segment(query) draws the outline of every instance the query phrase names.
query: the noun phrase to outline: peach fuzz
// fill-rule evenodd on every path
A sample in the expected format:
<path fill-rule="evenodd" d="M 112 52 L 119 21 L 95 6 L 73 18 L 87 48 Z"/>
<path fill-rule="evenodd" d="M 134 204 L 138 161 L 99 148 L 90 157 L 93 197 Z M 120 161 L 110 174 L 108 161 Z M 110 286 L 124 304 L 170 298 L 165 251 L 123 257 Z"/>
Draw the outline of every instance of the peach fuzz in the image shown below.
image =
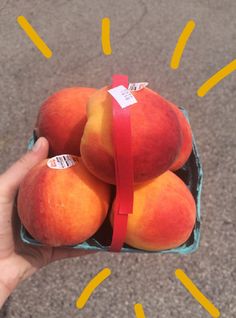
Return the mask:
<path fill-rule="evenodd" d="M 175 113 L 165 100 L 160 98 L 160 96 L 148 88 L 145 88 L 139 91 L 132 92 L 139 103 L 130 106 L 132 149 L 134 169 L 134 182 L 142 182 L 153 178 L 161 174 L 167 170 L 175 160 L 180 150 L 182 139 L 179 123 Z M 88 103 L 87 112 L 88 120 L 85 126 L 80 148 L 82 160 L 90 172 L 102 180 L 109 183 L 115 184 L 114 158 L 114 154 L 112 138 L 112 97 L 107 91 L 110 87 L 106 87 L 99 90 L 91 96 Z"/>
<path fill-rule="evenodd" d="M 194 199 L 191 193 L 183 181 L 172 172 L 168 171 L 160 176 L 150 181 L 143 184 L 135 185 L 134 192 L 134 200 L 133 213 L 129 214 L 127 230 L 126 243 L 135 248 L 151 251 L 157 251 L 175 248 L 186 242 L 191 234 L 196 220 L 196 207 Z M 113 217 L 113 211 L 112 209 L 111 220 Z"/>
<path fill-rule="evenodd" d="M 97 90 L 93 88 L 81 87 L 73 87 L 60 90 L 51 96 L 44 102 L 39 111 L 35 129 L 37 137 L 44 136 L 49 142 L 49 148 L 50 156 L 53 156 L 65 153 L 69 153 L 75 155 L 80 155 L 80 143 L 84 128 L 87 119 L 86 112 L 86 106 L 88 98 Z"/>
<path fill-rule="evenodd" d="M 71 167 L 59 170 L 47 167 L 47 160 L 45 160 L 31 169 L 20 186 L 18 198 L 18 213 L 22 223 L 30 234 L 38 241 L 50 246 L 59 246 L 74 245 L 83 242 L 94 234 L 102 224 L 106 217 L 110 202 L 110 186 L 104 183 L 89 173 L 82 163 L 81 159 L 77 157 L 77 164 Z"/>

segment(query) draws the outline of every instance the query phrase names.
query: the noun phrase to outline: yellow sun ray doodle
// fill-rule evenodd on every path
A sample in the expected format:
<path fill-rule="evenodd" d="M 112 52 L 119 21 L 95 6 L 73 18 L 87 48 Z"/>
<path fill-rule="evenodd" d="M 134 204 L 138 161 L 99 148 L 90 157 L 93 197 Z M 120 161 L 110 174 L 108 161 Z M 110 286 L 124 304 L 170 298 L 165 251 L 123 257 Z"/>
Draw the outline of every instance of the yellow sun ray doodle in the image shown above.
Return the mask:
<path fill-rule="evenodd" d="M 48 46 L 46 44 L 40 37 L 36 31 L 27 20 L 24 16 L 18 16 L 17 21 L 20 26 L 38 49 L 45 57 L 49 59 L 50 58 L 52 57 L 52 52 Z"/>
<path fill-rule="evenodd" d="M 220 313 L 218 309 L 206 298 L 191 280 L 185 273 L 184 271 L 180 269 L 176 269 L 175 274 L 177 279 L 181 280 L 180 281 L 188 291 L 201 305 L 212 317 L 216 318 L 220 317 Z"/>
<path fill-rule="evenodd" d="M 231 73 L 236 70 L 236 59 L 230 63 L 217 72 L 206 81 L 204 82 L 202 86 L 198 89 L 197 94 L 200 97 L 204 97 L 207 93 L 210 90 L 215 86 L 222 80 Z"/>
<path fill-rule="evenodd" d="M 190 20 L 186 25 L 179 38 L 171 59 L 170 66 L 173 69 L 178 69 L 182 55 L 188 40 L 192 33 L 195 27 L 195 22 L 192 20 Z"/>
<path fill-rule="evenodd" d="M 93 277 L 84 289 L 79 297 L 76 302 L 76 307 L 79 309 L 83 309 L 87 302 L 89 298 L 95 289 L 107 278 L 111 275 L 111 270 L 108 268 L 104 268 L 103 270 L 98 273 L 95 277 Z"/>
<path fill-rule="evenodd" d="M 102 44 L 103 53 L 106 55 L 111 55 L 112 53 L 112 51 L 110 43 L 110 19 L 107 17 L 106 17 L 102 19 L 102 32 L 101 36 Z"/>
<path fill-rule="evenodd" d="M 138 304 L 140 303 L 134 305 L 134 309 L 136 317 L 137 318 L 146 318 L 145 313 L 144 315 L 144 311 L 142 305 L 143 304 Z"/>

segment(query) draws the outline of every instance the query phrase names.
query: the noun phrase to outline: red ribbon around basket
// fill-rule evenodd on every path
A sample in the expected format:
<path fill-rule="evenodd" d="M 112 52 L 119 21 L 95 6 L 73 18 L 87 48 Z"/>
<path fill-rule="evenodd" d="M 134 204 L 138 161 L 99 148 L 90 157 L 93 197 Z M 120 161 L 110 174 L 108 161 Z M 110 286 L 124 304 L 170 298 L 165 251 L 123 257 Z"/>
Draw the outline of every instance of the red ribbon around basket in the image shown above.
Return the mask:
<path fill-rule="evenodd" d="M 122 108 L 116 100 L 112 96 L 113 122 L 112 127 L 115 169 L 116 187 L 116 195 L 114 207 L 113 231 L 112 242 L 110 248 L 111 251 L 118 252 L 120 251 L 124 243 L 126 236 L 128 218 L 128 214 L 132 213 L 133 207 L 133 168 L 132 147 L 131 132 L 130 111 L 129 107 Z M 115 74 L 112 78 L 112 88 L 122 85 L 128 89 L 128 76 Z"/>

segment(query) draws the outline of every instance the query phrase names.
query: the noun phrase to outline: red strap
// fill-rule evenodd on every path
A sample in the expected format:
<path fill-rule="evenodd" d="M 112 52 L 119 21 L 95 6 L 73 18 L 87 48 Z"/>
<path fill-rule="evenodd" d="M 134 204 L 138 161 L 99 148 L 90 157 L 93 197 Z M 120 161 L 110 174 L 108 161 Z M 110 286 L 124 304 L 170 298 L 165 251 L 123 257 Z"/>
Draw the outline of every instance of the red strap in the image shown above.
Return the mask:
<path fill-rule="evenodd" d="M 133 205 L 133 168 L 131 131 L 130 112 L 129 107 L 122 109 L 116 100 L 112 96 L 113 118 L 113 142 L 115 166 L 116 186 L 116 195 L 114 207 L 113 235 L 110 250 L 118 252 L 122 247 L 126 237 L 128 214 L 132 213 Z M 113 88 L 117 86 L 122 85 L 128 88 L 128 76 L 122 75 L 113 75 L 112 82 L 112 86 Z"/>

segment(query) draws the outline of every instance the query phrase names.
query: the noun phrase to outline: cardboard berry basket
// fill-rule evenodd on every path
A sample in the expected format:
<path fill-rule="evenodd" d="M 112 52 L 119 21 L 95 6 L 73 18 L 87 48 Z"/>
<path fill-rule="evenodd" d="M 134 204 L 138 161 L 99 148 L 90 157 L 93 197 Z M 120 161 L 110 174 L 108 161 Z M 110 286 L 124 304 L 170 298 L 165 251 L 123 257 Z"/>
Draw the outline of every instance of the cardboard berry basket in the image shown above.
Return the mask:
<path fill-rule="evenodd" d="M 196 251 L 199 245 L 200 237 L 200 226 L 201 222 L 200 215 L 200 207 L 202 184 L 203 171 L 200 159 L 195 140 L 193 135 L 193 149 L 191 154 L 187 162 L 182 168 L 175 172 L 179 177 L 183 180 L 190 190 L 195 200 L 196 204 L 197 212 L 195 225 L 193 230 L 188 240 L 182 245 L 177 248 L 153 252 L 154 251 L 147 251 L 136 249 L 124 244 L 120 252 L 125 253 L 170 253 L 187 254 Z M 77 249 L 95 251 L 109 251 L 111 243 L 112 237 L 112 229 L 107 218 L 102 226 L 95 235 L 88 240 L 80 244 L 73 246 L 68 246 L 68 248 L 72 248 Z M 21 228 L 21 238 L 24 243 L 32 245 L 43 245 L 30 236 L 30 235 L 22 225 Z M 34 134 L 30 139 L 28 145 L 28 149 L 31 149 L 33 145 L 36 141 L 36 137 Z M 185 109 L 180 107 L 180 109 L 184 114 L 188 120 L 188 115 Z"/>

